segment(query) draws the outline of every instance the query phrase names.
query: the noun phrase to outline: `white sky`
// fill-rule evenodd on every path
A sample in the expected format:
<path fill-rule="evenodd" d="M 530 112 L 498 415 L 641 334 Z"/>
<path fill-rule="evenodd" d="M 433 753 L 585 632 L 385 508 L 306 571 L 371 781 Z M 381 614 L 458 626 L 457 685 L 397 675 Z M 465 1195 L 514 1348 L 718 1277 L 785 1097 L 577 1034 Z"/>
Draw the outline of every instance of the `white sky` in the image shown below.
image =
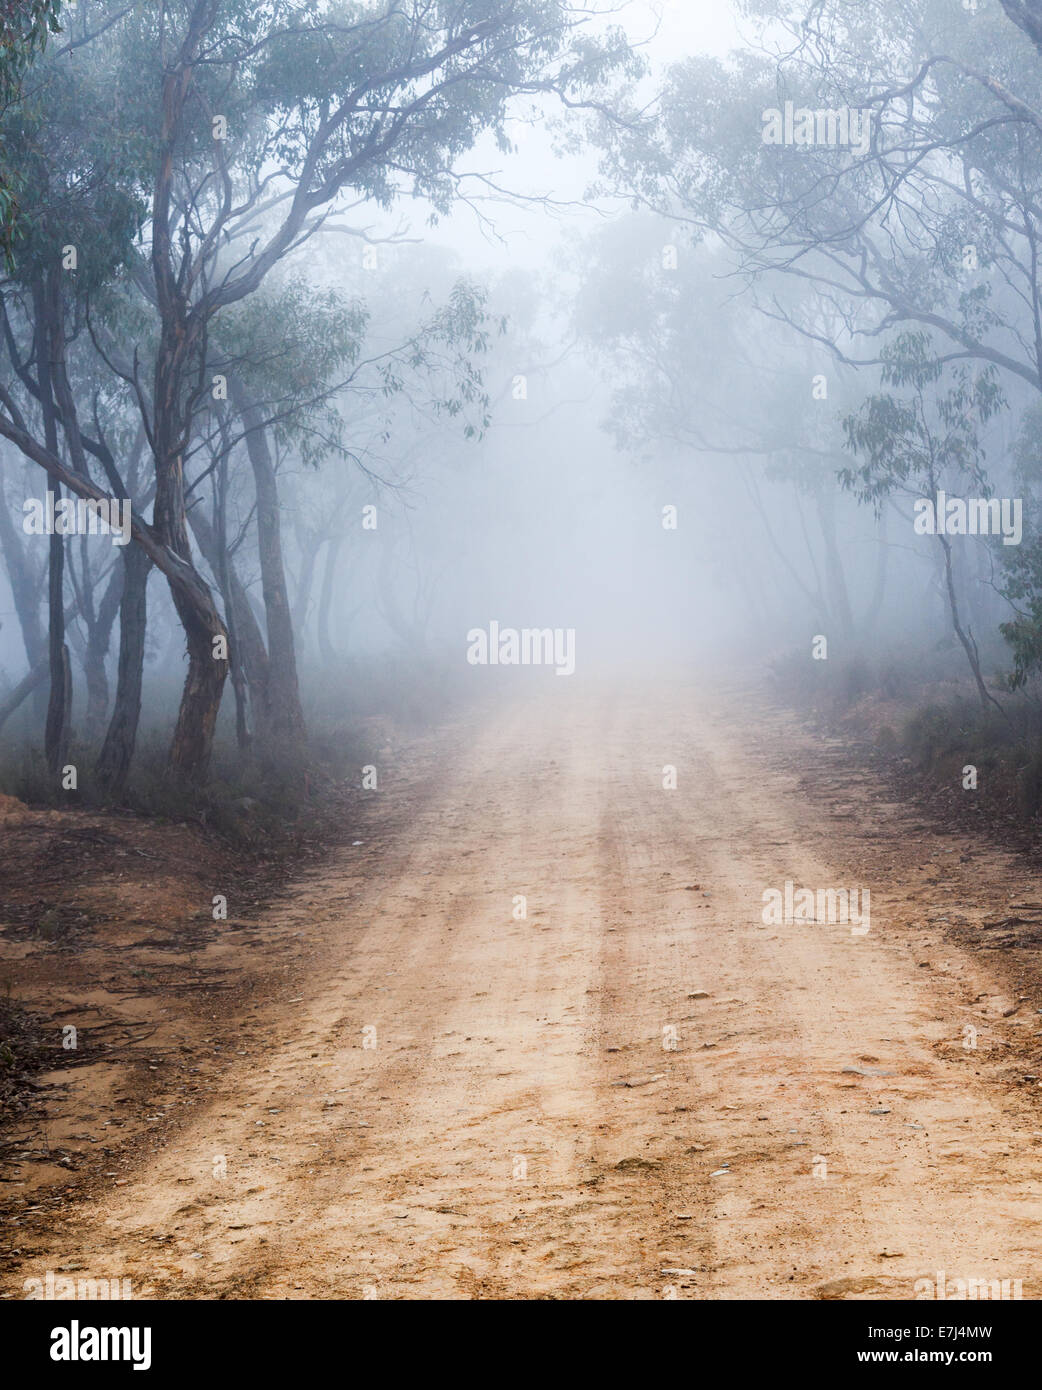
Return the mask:
<path fill-rule="evenodd" d="M 551 246 L 571 230 L 584 235 L 598 223 L 597 213 L 580 208 L 560 215 L 499 204 L 486 210 L 503 242 L 488 238 L 471 209 L 461 208 L 434 230 L 423 225 L 423 215 L 414 204 L 400 209 L 409 219 L 412 233 L 432 243 L 450 246 L 459 254 L 467 271 L 496 273 L 510 267 L 537 268 L 544 266 Z M 689 54 L 704 52 L 723 56 L 742 42 L 729 0 L 631 0 L 611 20 L 639 39 L 655 34 L 646 51 L 655 70 Z M 546 194 L 562 200 L 580 200 L 595 169 L 593 161 L 556 160 L 542 126 L 523 131 L 516 156 L 505 158 L 489 143 L 473 153 L 460 167 L 500 172 L 499 183 L 527 194 Z"/>

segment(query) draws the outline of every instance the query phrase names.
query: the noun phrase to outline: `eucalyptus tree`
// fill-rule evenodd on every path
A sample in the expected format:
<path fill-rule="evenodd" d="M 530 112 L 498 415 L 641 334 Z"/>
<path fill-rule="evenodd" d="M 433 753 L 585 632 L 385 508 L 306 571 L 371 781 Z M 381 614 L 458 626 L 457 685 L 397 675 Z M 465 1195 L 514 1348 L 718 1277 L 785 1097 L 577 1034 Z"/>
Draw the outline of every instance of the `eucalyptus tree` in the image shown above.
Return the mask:
<path fill-rule="evenodd" d="M 60 31 L 61 0 L 7 0 L 0 9 L 0 116 L 20 100 L 24 81 L 34 59 L 46 48 L 49 38 Z M 18 208 L 19 170 L 0 144 L 0 253 L 8 267 L 11 263 L 14 229 Z"/>
<path fill-rule="evenodd" d="M 82 361 L 90 297 L 129 263 L 144 207 L 119 168 L 127 148 L 106 126 L 108 99 L 95 74 L 53 53 L 35 69 L 33 89 L 4 113 L 1 134 L 6 156 L 18 170 L 18 216 L 11 233 L 12 263 L 0 286 L 0 318 L 10 372 L 8 385 L 0 384 L 1 431 L 21 447 L 26 438 L 55 462 L 65 460 L 71 474 L 85 486 L 96 486 L 91 463 L 110 487 L 118 476 L 114 461 L 92 426 L 82 425 L 92 372 Z M 48 621 L 50 688 L 45 737 L 47 759 L 53 774 L 65 763 L 71 722 L 71 667 L 65 629 L 65 538 L 56 530 L 49 536 Z M 111 587 L 89 653 L 94 717 L 98 716 L 98 648 L 119 596 Z M 82 593 L 80 609 L 93 627 L 95 612 L 91 594 Z M 61 497 L 61 481 L 52 474 L 50 489 L 57 503 Z"/>
<path fill-rule="evenodd" d="M 879 364 L 872 343 L 896 325 L 917 324 L 942 334 L 952 355 L 974 355 L 1042 389 L 1037 246 L 1040 210 L 1033 191 L 1042 149 L 1042 70 L 1029 44 L 994 6 L 959 7 L 940 0 L 868 0 L 855 6 L 836 0 L 749 0 L 743 8 L 768 23 L 760 50 L 725 62 L 697 57 L 672 66 L 665 79 L 658 121 L 645 123 L 639 135 L 607 128 L 608 168 L 639 198 L 689 226 L 695 236 L 718 233 L 767 291 L 780 272 L 800 278 L 836 310 L 840 333 L 823 336 L 799 314 L 792 322 L 842 355 Z"/>
<path fill-rule="evenodd" d="M 881 385 L 898 389 L 874 393 L 844 423 L 849 447 L 862 461 L 843 471 L 843 481 L 863 500 L 877 506 L 897 492 L 912 501 L 922 534 L 934 534 L 943 556 L 944 584 L 952 630 L 965 653 L 982 705 L 999 705 L 984 681 L 977 641 L 964 620 L 957 596 L 953 550 L 940 500 L 950 488 L 988 499 L 992 490 L 986 473 L 981 428 L 1003 405 L 994 366 L 971 370 L 965 363 L 947 369 L 931 349 L 929 335 L 919 332 L 900 335 L 885 351 Z"/>
<path fill-rule="evenodd" d="M 104 37 L 66 54 L 68 63 L 90 62 L 91 51 L 102 54 L 113 89 L 108 128 L 134 134 L 133 171 L 146 198 L 145 245 L 130 275 L 156 318 L 156 348 L 149 362 L 111 360 L 133 385 L 156 470 L 152 525 L 136 520 L 134 533 L 166 576 L 187 641 L 188 669 L 170 755 L 171 769 L 183 779 L 205 774 L 227 667 L 227 632 L 209 587 L 193 562 L 186 513 L 184 457 L 212 384 L 206 379 L 208 339 L 220 315 L 255 292 L 275 266 L 310 238 L 347 191 L 355 203 L 388 207 L 405 197 L 422 198 L 437 216 L 482 179 L 459 171 L 460 157 L 488 132 L 505 148 L 510 103 L 519 93 L 556 98 L 571 106 L 604 101 L 609 83 L 636 74 L 640 66 L 619 30 L 592 31 L 595 11 L 563 0 L 382 0 L 379 4 L 331 3 L 305 13 L 294 0 L 273 0 L 259 8 L 250 0 L 166 0 L 125 13 L 113 4 Z M 51 474 L 88 496 L 91 487 L 62 465 L 54 435 L 36 441 L 9 413 L 0 428 Z"/>
<path fill-rule="evenodd" d="M 416 276 L 425 270 L 408 264 L 397 271 L 392 281 L 377 280 L 366 302 L 294 277 L 271 280 L 254 296 L 226 314 L 210 341 L 210 365 L 228 385 L 227 414 L 219 406 L 210 412 L 221 419 L 220 479 L 237 445 L 244 445 L 253 485 L 243 496 L 248 509 L 239 530 L 255 532 L 267 641 L 258 648 L 248 615 L 241 614 L 254 679 L 248 682 L 264 757 L 286 773 L 304 765 L 305 731 L 298 676 L 298 655 L 285 564 L 279 471 L 287 461 L 297 469 L 320 473 L 328 517 L 342 513 L 335 500 L 343 485 L 329 467 L 366 467 L 367 443 L 359 436 L 360 416 L 375 405 L 368 426 L 388 452 L 400 453 L 422 417 L 456 422 L 463 437 L 476 435 L 487 423 L 488 400 L 480 368 L 490 333 L 483 289 L 463 277 L 449 286 L 439 304 Z M 224 484 L 217 492 L 209 543 L 228 584 L 234 582 L 224 536 L 229 492 Z M 198 496 L 198 475 L 186 487 L 190 499 Z M 265 335 L 265 324 L 281 325 L 276 338 Z"/>
<path fill-rule="evenodd" d="M 928 356 L 939 368 L 968 361 L 997 371 L 1012 406 L 1042 392 L 1042 207 L 1036 194 L 1042 166 L 1042 70 L 1035 0 L 956 5 L 939 0 L 745 0 L 741 7 L 760 34 L 755 48 L 726 61 L 692 57 L 667 72 L 656 119 L 635 130 L 604 129 L 605 172 L 610 180 L 699 238 L 720 237 L 747 278 L 754 302 L 773 320 L 781 320 L 845 366 L 867 368 L 873 384 L 903 336 L 921 331 L 932 336 Z M 807 292 L 787 297 L 777 287 L 788 280 Z"/>

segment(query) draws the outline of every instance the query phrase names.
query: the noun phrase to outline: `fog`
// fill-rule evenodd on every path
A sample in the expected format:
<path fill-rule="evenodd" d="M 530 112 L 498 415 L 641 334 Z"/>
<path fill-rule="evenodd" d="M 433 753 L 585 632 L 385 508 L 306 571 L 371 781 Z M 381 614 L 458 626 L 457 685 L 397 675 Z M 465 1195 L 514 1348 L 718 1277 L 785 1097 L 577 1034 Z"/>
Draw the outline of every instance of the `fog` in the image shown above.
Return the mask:
<path fill-rule="evenodd" d="M 18 0 L 0 8 L 0 1177 L 0 1303 L 19 1300 L 17 1337 L 42 1357 L 248 1374 L 323 1342 L 329 1300 L 738 1301 L 734 1324 L 692 1317 L 700 1342 L 775 1372 L 779 1346 L 822 1364 L 829 1329 L 846 1338 L 835 1358 L 932 1360 L 987 1359 L 1014 1325 L 945 1312 L 949 1299 L 1038 1297 L 1042 786 L 1042 0 Z M 148 1327 L 22 1316 L 23 1300 L 148 1300 Z M 222 1336 L 197 1339 L 183 1303 L 221 1300 Z M 868 1318 L 844 1303 L 916 1300 L 917 1313 Z"/>
<path fill-rule="evenodd" d="M 171 751 L 171 771 L 205 781 L 215 709 L 218 745 L 265 763 L 307 763 L 303 707 L 334 721 L 378 713 L 393 690 L 434 719 L 443 702 L 533 682 L 733 676 L 816 706 L 822 691 L 941 684 L 997 707 L 1003 684 L 1029 699 L 1036 665 L 1033 415 L 1039 378 L 1033 206 L 1012 175 L 1034 156 L 1035 129 L 1012 100 L 987 95 L 968 60 L 983 42 L 1029 95 L 1036 73 L 1028 35 L 1007 17 L 902 0 L 891 15 L 892 45 L 875 51 L 870 20 L 776 3 L 641 5 L 560 11 L 544 53 L 494 4 L 474 7 L 515 46 L 494 91 L 476 66 L 471 106 L 421 75 L 368 77 L 418 106 L 378 159 L 363 145 L 384 118 L 359 108 L 322 127 L 352 59 L 334 56 L 325 97 L 299 87 L 296 44 L 325 33 L 325 8 L 271 15 L 271 56 L 246 44 L 233 6 L 212 31 L 226 62 L 241 48 L 250 61 L 221 97 L 200 87 L 178 118 L 179 167 L 154 177 L 151 90 L 127 76 L 150 43 L 97 3 L 68 6 L 65 31 L 37 54 L 10 103 L 11 186 L 20 202 L 9 231 L 2 625 L 5 741 L 57 772 L 74 743 L 89 762 L 117 735 L 121 752 L 90 785 L 120 795 L 132 782 L 137 669 L 143 725 L 160 741 L 178 717 L 192 747 Z M 105 495 L 117 484 L 155 545 L 132 583 L 147 583 L 147 620 L 125 595 L 123 546 L 89 532 L 60 544 L 27 514 L 60 479 L 53 461 Z M 909 109 L 900 82 L 943 41 L 955 56 Z M 948 537 L 920 515 L 952 499 L 964 510 Z M 360 9 L 389 37 L 412 9 Z M 51 129 L 51 160 L 29 157 L 35 129 Z M 228 664 L 215 674 L 203 653 L 228 640 Z M 179 243 L 157 240 L 157 197 Z M 189 593 L 159 560 L 190 564 Z"/>

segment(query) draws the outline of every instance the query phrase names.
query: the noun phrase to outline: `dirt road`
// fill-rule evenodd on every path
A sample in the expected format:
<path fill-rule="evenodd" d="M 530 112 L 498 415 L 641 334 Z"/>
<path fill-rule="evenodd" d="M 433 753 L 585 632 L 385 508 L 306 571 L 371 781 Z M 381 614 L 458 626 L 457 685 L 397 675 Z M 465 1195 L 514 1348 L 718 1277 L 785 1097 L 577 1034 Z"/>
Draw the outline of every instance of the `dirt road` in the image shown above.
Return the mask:
<path fill-rule="evenodd" d="M 466 720 L 384 771 L 358 838 L 271 909 L 273 943 L 304 933 L 307 964 L 266 1001 L 212 1095 L 170 1120 L 160 1147 L 117 1185 L 102 1186 L 3 1279 L 6 1297 L 20 1297 L 25 1278 L 67 1266 L 100 1277 L 131 1277 L 136 1297 L 399 1298 L 910 1298 L 919 1279 L 1021 1279 L 1024 1297 L 1037 1297 L 1042 1254 L 1042 1086 L 1033 1075 L 1042 1005 L 1027 954 L 973 949 L 994 914 L 1042 915 L 1031 873 L 1013 857 L 927 827 L 863 775 L 827 764 L 827 749 L 779 713 L 743 711 L 728 692 L 603 693 L 553 679 L 485 721 Z M 794 887 L 870 889 L 870 931 L 860 936 L 841 923 L 763 924 L 763 892 Z M 665 766 L 676 766 L 677 789 L 663 789 Z"/>

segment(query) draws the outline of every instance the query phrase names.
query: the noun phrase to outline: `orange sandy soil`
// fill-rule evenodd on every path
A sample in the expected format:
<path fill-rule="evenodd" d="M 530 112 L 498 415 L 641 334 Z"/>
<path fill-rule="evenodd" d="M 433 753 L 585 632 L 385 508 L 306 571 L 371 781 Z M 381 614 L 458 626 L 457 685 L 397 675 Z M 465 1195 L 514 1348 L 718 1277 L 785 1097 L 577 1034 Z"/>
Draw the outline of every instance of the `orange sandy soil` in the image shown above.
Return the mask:
<path fill-rule="evenodd" d="M 12 1299 L 47 1271 L 132 1280 L 135 1298 L 909 1298 L 921 1277 L 1021 1279 L 1025 1298 L 1042 1292 L 1042 886 L 1033 860 L 981 833 L 934 818 L 835 738 L 822 737 L 743 690 L 676 686 L 625 691 L 555 681 L 395 750 L 381 770 L 380 792 L 357 797 L 339 844 L 277 887 L 259 869 L 251 883 L 201 832 L 115 817 L 19 811 L 4 823 L 0 972 L 60 1059 L 60 1026 L 78 1026 L 83 1056 L 42 1076 L 2 1134 L 2 1293 Z M 871 932 L 825 923 L 764 926 L 761 895 L 791 878 L 799 887 L 871 889 Z M 209 902 L 227 892 L 231 920 L 214 924 Z M 677 766 L 678 789 L 662 790 L 663 765 Z M 516 894 L 527 896 L 527 917 L 512 916 Z"/>

